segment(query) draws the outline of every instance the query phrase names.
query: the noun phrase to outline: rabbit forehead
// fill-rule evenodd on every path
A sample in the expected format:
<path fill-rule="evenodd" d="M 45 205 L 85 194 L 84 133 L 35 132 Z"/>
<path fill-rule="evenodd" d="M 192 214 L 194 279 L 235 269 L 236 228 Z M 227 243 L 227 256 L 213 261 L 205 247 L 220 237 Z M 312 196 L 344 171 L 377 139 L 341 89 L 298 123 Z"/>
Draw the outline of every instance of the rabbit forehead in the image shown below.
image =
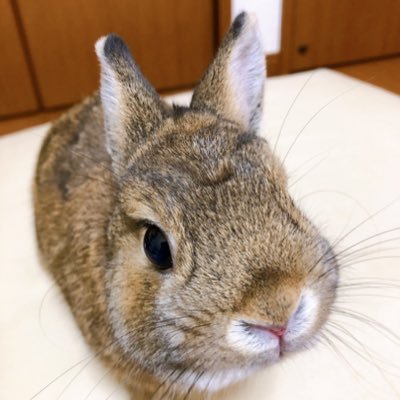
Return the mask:
<path fill-rule="evenodd" d="M 132 166 L 124 180 L 123 188 L 120 196 L 122 207 L 127 214 L 139 218 L 140 211 L 145 207 L 152 211 L 144 213 L 143 218 L 147 219 L 150 214 L 156 215 L 155 219 L 170 225 L 177 221 L 188 225 L 202 221 L 214 221 L 220 225 L 233 224 L 254 224 L 254 220 L 259 221 L 276 210 L 275 214 L 281 211 L 293 218 L 300 219 L 289 197 L 285 193 L 284 185 L 281 178 L 264 167 L 260 160 L 246 158 L 239 154 L 226 155 L 212 161 L 207 157 L 207 165 L 202 162 L 201 155 L 190 163 L 184 161 L 188 158 L 177 152 L 175 156 L 161 157 L 151 162 L 139 162 Z"/>
<path fill-rule="evenodd" d="M 284 230 L 284 226 L 301 226 L 303 230 L 308 229 L 308 222 L 294 205 L 286 189 L 286 177 L 281 165 L 272 154 L 266 141 L 253 134 L 249 134 L 241 130 L 234 124 L 208 114 L 199 114 L 184 110 L 181 116 L 170 120 L 134 155 L 129 169 L 123 180 L 122 203 L 128 214 L 137 213 L 135 209 L 143 207 L 139 203 L 152 209 L 153 214 L 172 231 L 175 224 L 184 224 L 187 230 L 194 231 L 211 224 L 216 233 L 222 230 L 230 230 L 234 237 L 234 232 L 254 236 L 256 232 L 263 232 L 271 226 L 275 226 L 275 231 Z"/>
<path fill-rule="evenodd" d="M 253 134 L 242 131 L 236 124 L 216 117 L 210 114 L 203 114 L 189 111 L 183 111 L 183 115 L 168 119 L 143 145 L 133 150 L 127 171 L 122 180 L 126 187 L 137 185 L 137 180 L 142 180 L 153 186 L 155 192 L 162 192 L 162 196 L 171 195 L 184 196 L 185 191 L 191 191 L 195 188 L 215 187 L 229 180 L 234 180 L 247 191 L 257 190 L 258 181 L 270 181 L 279 186 L 285 186 L 285 174 L 280 164 L 274 156 L 265 140 Z"/>
<path fill-rule="evenodd" d="M 245 172 L 234 170 L 227 180 L 213 184 L 199 182 L 191 180 L 191 174 L 174 169 L 157 171 L 152 171 L 145 167 L 132 169 L 132 178 L 126 188 L 122 202 L 126 213 L 137 218 L 150 219 L 164 227 L 174 238 L 177 244 L 177 252 L 188 240 L 196 250 L 195 261 L 198 265 L 204 265 L 215 270 L 225 268 L 227 264 L 239 264 L 271 266 L 285 270 L 298 266 L 299 257 L 295 253 L 302 253 L 305 246 L 313 244 L 317 232 L 308 220 L 296 207 L 282 185 L 277 184 L 277 180 L 264 171 L 254 168 Z"/>
<path fill-rule="evenodd" d="M 241 161 L 235 161 L 239 164 L 247 158 L 259 163 L 266 162 L 269 155 L 272 160 L 270 148 L 265 140 L 255 135 L 246 132 L 237 123 L 218 117 L 211 113 L 195 111 L 186 108 L 180 107 L 175 109 L 173 115 L 165 120 L 153 134 L 148 137 L 143 145 L 133 147 L 129 165 L 134 166 L 143 163 L 151 169 L 160 170 L 169 170 L 173 167 L 186 171 L 196 171 L 203 176 L 214 171 L 219 164 L 228 158 L 232 159 L 236 155 L 241 154 Z"/>

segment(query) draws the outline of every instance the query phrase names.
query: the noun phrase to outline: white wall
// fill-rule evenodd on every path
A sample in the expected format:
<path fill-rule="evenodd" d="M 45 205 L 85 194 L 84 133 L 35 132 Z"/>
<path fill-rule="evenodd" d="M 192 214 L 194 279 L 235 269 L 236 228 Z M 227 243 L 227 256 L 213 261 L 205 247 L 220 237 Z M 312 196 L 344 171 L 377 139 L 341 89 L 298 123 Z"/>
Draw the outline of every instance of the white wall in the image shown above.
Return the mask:
<path fill-rule="evenodd" d="M 264 46 L 266 53 L 271 54 L 277 53 L 280 51 L 281 29 L 282 7 L 282 0 L 232 0 L 232 17 L 234 17 L 242 11 L 254 12 L 257 16 L 259 22 L 264 44 Z"/>

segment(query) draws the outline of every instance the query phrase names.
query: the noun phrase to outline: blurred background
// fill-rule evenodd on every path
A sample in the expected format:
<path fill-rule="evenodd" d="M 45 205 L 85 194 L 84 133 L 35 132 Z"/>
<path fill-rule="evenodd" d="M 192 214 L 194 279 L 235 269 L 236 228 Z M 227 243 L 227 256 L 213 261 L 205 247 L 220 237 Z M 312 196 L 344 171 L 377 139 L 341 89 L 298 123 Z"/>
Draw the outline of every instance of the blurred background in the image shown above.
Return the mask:
<path fill-rule="evenodd" d="M 99 73 L 94 50 L 95 40 L 108 32 L 115 32 L 124 37 L 145 74 L 160 93 L 169 94 L 192 88 L 211 60 L 234 16 L 243 10 L 255 12 L 259 20 L 264 41 L 269 76 L 280 75 L 325 66 L 370 82 L 400 94 L 400 0 L 158 0 L 0 0 L 0 135 L 53 119 L 74 103 L 78 102 L 98 87 Z"/>

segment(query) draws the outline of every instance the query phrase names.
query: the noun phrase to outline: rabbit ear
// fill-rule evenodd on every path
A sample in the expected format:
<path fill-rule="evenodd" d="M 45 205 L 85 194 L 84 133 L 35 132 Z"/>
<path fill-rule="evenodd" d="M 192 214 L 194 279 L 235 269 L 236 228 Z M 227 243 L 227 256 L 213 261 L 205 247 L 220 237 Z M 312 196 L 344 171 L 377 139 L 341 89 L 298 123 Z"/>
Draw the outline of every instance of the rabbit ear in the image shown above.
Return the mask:
<path fill-rule="evenodd" d="M 265 57 L 260 37 L 258 25 L 254 16 L 242 13 L 236 17 L 213 62 L 196 88 L 192 98 L 191 105 L 192 109 L 208 110 L 240 124 L 244 130 L 257 132 L 261 117 L 264 91 L 264 83 L 266 78 Z"/>
<path fill-rule="evenodd" d="M 111 34 L 98 40 L 95 45 L 96 51 L 101 67 L 101 96 L 103 108 L 107 147 L 113 161 L 113 167 L 124 165 L 128 158 L 133 145 L 136 145 L 154 131 L 160 124 L 162 120 L 164 107 L 159 96 L 142 74 L 139 68 L 133 59 L 125 42 L 118 35 Z"/>

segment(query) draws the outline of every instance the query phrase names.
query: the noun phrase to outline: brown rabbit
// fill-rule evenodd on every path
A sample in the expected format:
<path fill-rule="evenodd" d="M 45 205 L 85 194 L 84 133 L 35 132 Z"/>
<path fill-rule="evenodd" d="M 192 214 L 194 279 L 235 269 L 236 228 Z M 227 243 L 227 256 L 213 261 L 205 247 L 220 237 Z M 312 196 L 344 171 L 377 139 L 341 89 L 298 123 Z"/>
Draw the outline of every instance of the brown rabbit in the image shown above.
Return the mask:
<path fill-rule="evenodd" d="M 37 236 L 43 261 L 61 288 L 87 341 L 95 352 L 137 399 L 186 397 L 193 393 L 216 391 L 314 342 L 335 298 L 338 275 L 336 260 L 327 241 L 295 205 L 289 195 L 284 169 L 265 141 L 257 135 L 262 109 L 265 74 L 264 56 L 255 19 L 242 12 L 235 20 L 214 61 L 194 91 L 190 107 L 169 107 L 143 77 L 123 40 L 113 34 L 101 39 L 95 45 L 102 69 L 101 91 L 74 108 L 55 123 L 44 142 L 38 162 L 35 184 L 35 209 Z"/>

